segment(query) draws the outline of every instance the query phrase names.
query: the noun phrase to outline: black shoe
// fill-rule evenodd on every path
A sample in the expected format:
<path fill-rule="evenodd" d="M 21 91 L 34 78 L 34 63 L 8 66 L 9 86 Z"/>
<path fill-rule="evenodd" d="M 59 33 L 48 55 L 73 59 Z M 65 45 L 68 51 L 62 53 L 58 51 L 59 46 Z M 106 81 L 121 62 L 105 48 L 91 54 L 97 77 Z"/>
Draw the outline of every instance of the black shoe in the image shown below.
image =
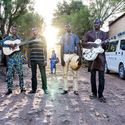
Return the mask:
<path fill-rule="evenodd" d="M 64 94 L 62 95 L 69 93 L 67 92 L 69 91 L 65 90 L 60 94 Z"/>
<path fill-rule="evenodd" d="M 28 93 L 31 94 L 35 94 L 37 92 L 33 90 L 32 90 Z"/>
<path fill-rule="evenodd" d="M 75 96 L 76 95 L 79 95 L 78 91 L 74 91 Z"/>
<path fill-rule="evenodd" d="M 12 90 L 8 90 L 5 95 L 9 95 L 12 94 Z"/>
<path fill-rule="evenodd" d="M 7 82 L 7 78 L 6 80 L 3 82 Z"/>
<path fill-rule="evenodd" d="M 91 100 L 92 99 L 96 99 L 97 97 L 98 96 L 93 94 L 89 96 Z"/>
<path fill-rule="evenodd" d="M 47 89 L 43 91 L 45 92 L 43 93 L 48 94 L 49 93 Z"/>
<path fill-rule="evenodd" d="M 101 102 L 106 103 L 106 98 L 102 97 L 100 97 L 97 99 Z"/>
<path fill-rule="evenodd" d="M 26 90 L 27 89 L 21 89 L 21 91 L 19 92 L 23 93 L 24 92 L 25 94 Z"/>

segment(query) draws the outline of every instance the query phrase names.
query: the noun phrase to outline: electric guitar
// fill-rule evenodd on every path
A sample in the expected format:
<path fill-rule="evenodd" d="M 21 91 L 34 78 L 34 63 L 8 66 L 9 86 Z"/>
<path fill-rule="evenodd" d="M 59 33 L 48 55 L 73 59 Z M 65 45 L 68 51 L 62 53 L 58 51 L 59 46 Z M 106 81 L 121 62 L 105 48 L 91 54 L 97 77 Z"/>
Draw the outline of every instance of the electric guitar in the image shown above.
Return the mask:
<path fill-rule="evenodd" d="M 16 47 L 13 49 L 9 47 L 3 47 L 3 54 L 6 55 L 10 55 L 15 52 L 20 50 L 20 46 L 23 45 L 31 43 L 40 41 L 40 39 L 35 39 L 30 41 L 22 42 L 20 41 L 22 40 L 17 39 L 13 41 L 11 40 L 6 40 L 4 43 L 5 45 L 14 44 L 12 45 L 16 44 Z"/>
<path fill-rule="evenodd" d="M 102 41 L 100 39 L 96 39 L 94 43 L 97 44 L 98 47 L 97 48 L 93 47 L 91 49 L 83 48 L 82 54 L 84 59 L 88 61 L 92 61 L 95 60 L 99 53 L 103 53 L 104 51 L 105 50 L 101 47 Z"/>

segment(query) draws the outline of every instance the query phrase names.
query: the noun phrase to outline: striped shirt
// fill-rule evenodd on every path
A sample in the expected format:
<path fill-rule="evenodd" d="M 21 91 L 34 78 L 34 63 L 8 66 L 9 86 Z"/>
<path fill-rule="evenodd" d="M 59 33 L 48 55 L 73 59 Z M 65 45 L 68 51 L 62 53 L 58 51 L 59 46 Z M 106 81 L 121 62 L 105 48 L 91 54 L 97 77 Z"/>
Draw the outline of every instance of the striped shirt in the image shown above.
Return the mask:
<path fill-rule="evenodd" d="M 45 60 L 46 62 L 47 57 L 46 42 L 44 37 L 39 37 L 38 39 L 36 38 L 34 38 L 30 39 L 35 41 L 31 43 L 30 42 L 29 47 L 30 54 L 29 57 L 30 55 L 30 60 L 33 61 L 39 61 L 43 63 L 44 63 Z M 39 38 L 39 41 L 37 41 L 38 40 Z M 35 40 L 36 39 L 36 42 Z"/>

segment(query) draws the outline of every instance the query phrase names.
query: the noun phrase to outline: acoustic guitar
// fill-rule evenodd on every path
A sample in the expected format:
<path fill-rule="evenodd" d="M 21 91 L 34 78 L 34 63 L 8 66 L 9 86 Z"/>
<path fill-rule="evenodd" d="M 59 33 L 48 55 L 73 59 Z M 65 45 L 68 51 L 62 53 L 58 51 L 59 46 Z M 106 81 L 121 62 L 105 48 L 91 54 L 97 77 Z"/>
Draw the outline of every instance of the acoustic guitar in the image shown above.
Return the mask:
<path fill-rule="evenodd" d="M 13 49 L 9 47 L 3 47 L 3 51 L 4 55 L 10 55 L 15 52 L 20 50 L 20 46 L 23 45 L 31 43 L 40 41 L 40 39 L 35 39 L 30 41 L 22 42 L 20 41 L 22 40 L 17 39 L 13 41 L 11 40 L 6 40 L 4 43 L 5 45 L 14 44 L 12 45 L 16 44 L 16 47 Z"/>

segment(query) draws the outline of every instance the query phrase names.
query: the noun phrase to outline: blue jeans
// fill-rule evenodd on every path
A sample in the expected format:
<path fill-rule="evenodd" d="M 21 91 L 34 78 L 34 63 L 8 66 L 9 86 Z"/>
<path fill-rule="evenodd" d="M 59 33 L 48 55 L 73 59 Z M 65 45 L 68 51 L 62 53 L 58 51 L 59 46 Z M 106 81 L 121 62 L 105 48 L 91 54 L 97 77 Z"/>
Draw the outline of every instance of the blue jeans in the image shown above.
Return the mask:
<path fill-rule="evenodd" d="M 55 68 L 56 71 L 56 60 L 51 60 L 50 63 L 51 72 L 52 74 Z"/>

